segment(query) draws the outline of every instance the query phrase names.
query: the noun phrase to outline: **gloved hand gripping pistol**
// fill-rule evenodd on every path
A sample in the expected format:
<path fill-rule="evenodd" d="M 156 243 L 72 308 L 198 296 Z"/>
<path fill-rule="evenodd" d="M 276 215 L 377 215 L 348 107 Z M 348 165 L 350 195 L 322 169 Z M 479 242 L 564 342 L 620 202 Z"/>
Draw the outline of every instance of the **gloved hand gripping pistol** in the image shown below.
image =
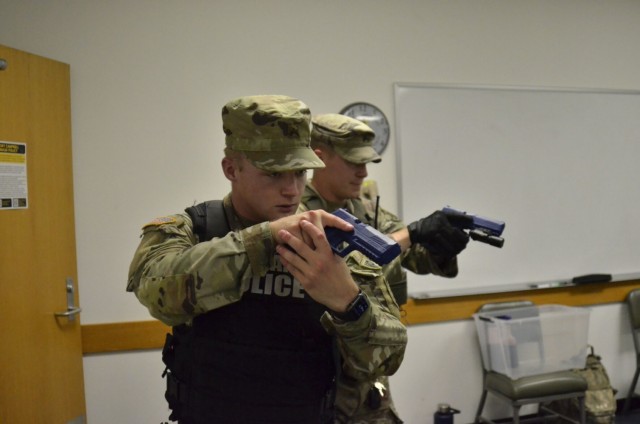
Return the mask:
<path fill-rule="evenodd" d="M 370 259 L 380 265 L 384 265 L 390 262 L 401 253 L 401 247 L 392 239 L 370 226 L 361 222 L 361 221 L 344 209 L 337 209 L 333 214 L 353 225 L 355 231 L 351 232 L 347 232 L 331 227 L 325 227 L 325 233 L 333 251 L 340 256 L 344 257 L 353 250 L 357 250 L 363 253 Z"/>
<path fill-rule="evenodd" d="M 453 221 L 452 225 L 464 230 L 469 230 L 469 235 L 471 239 L 492 245 L 493 246 L 501 248 L 504 244 L 504 240 L 501 236 L 505 227 L 505 222 L 470 214 L 447 206 L 442 209 L 442 212 L 449 216 L 464 215 L 472 218 L 472 220 L 450 220 Z"/>

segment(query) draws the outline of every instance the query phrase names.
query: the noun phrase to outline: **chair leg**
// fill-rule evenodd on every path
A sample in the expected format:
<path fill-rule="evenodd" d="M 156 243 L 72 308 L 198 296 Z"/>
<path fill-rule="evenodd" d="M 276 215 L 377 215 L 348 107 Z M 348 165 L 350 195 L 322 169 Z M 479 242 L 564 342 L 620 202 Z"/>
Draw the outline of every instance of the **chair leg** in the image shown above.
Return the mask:
<path fill-rule="evenodd" d="M 519 424 L 520 422 L 520 408 L 522 408 L 518 405 L 519 406 L 513 406 L 513 424 Z"/>
<path fill-rule="evenodd" d="M 586 417 L 585 400 L 585 396 L 582 396 L 578 398 L 579 408 L 579 416 L 580 424 L 586 424 Z"/>
<path fill-rule="evenodd" d="M 640 366 L 638 367 L 637 367 L 630 387 L 624 405 L 622 413 L 625 414 L 629 411 L 631 403 L 631 401 L 635 391 L 635 387 L 637 383 L 639 375 L 640 375 Z"/>
<path fill-rule="evenodd" d="M 481 423 L 481 419 L 480 419 L 484 406 L 487 396 L 487 390 L 483 390 L 480 401 L 475 418 L 475 419 L 474 423 L 477 424 Z"/>

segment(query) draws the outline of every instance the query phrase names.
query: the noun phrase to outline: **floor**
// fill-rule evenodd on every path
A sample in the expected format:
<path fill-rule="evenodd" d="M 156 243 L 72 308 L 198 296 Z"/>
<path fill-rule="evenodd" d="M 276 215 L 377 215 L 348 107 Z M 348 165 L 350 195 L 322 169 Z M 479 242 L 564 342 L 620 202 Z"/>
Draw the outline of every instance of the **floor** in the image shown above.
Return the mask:
<path fill-rule="evenodd" d="M 617 405 L 617 411 L 615 424 L 640 424 L 640 400 L 637 396 L 633 396 L 630 405 L 629 404 L 630 409 L 628 413 L 623 415 L 621 412 L 624 407 L 624 401 L 619 398 Z"/>
<path fill-rule="evenodd" d="M 640 424 L 640 409 L 634 409 L 630 411 L 629 412 L 629 413 L 624 415 L 620 415 L 620 414 L 616 416 L 615 424 Z"/>
<path fill-rule="evenodd" d="M 623 403 L 619 402 L 618 406 L 618 410 L 617 414 L 615 418 L 615 424 L 640 424 L 640 405 L 637 404 L 634 399 L 633 406 L 627 414 L 621 414 Z M 510 419 L 505 419 L 503 420 L 498 420 L 497 423 L 510 423 Z M 563 420 L 551 421 L 558 423 L 566 421 Z M 544 423 L 544 420 L 540 421 Z"/>

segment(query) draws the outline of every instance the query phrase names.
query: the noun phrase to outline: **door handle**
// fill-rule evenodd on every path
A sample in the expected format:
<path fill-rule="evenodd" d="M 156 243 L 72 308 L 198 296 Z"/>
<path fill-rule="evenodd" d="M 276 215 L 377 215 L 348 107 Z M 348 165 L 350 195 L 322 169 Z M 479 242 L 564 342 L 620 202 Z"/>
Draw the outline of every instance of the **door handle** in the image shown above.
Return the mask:
<path fill-rule="evenodd" d="M 74 292 L 74 287 L 72 278 L 68 277 L 66 280 L 67 309 L 67 310 L 63 312 L 57 312 L 53 314 L 57 317 L 65 317 L 69 319 L 69 321 L 75 321 L 75 315 L 79 314 L 83 310 L 79 307 L 75 307 Z"/>

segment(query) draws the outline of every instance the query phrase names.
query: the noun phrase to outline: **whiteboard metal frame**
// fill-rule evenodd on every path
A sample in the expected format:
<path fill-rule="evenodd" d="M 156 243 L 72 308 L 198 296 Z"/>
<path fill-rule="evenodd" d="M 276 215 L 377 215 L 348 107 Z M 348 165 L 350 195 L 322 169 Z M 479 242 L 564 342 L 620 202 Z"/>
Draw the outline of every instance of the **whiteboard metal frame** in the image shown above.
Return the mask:
<path fill-rule="evenodd" d="M 445 83 L 431 83 L 398 82 L 394 84 L 394 132 L 396 143 L 396 152 L 397 193 L 398 203 L 397 210 L 400 217 L 404 219 L 412 219 L 416 217 L 407 217 L 405 207 L 405 193 L 403 189 L 405 185 L 403 174 L 403 148 L 407 142 L 404 138 L 400 126 L 400 107 L 398 99 L 401 91 L 413 88 L 451 89 L 482 90 L 495 91 L 499 90 L 521 92 L 581 93 L 590 94 L 604 94 L 627 95 L 640 97 L 640 90 L 591 88 L 575 87 L 534 86 L 512 85 L 451 84 Z M 417 298 L 434 297 L 440 297 L 458 294 L 466 294 L 519 290 L 525 287 L 533 288 L 537 285 L 544 287 L 546 283 L 550 282 L 570 280 L 572 276 L 563 276 L 559 279 L 527 282 L 527 284 L 516 282 L 509 284 L 487 285 L 458 290 L 454 288 L 450 290 L 421 291 L 421 292 L 412 291 L 410 286 L 410 296 Z M 632 271 L 630 272 L 614 273 L 614 282 L 629 275 L 639 275 Z M 507 231 L 507 244 L 509 235 Z"/>

